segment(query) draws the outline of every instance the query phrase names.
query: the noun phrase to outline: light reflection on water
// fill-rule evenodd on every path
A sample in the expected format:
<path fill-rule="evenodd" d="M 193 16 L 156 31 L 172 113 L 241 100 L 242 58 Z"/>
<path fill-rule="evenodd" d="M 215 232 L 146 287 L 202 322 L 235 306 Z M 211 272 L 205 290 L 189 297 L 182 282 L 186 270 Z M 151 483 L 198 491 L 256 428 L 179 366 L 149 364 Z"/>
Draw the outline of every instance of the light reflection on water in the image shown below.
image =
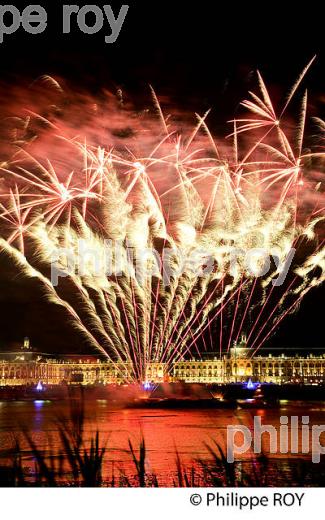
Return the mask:
<path fill-rule="evenodd" d="M 35 400 L 33 401 L 35 408 L 39 409 L 42 408 L 43 405 L 45 401 L 43 400 Z"/>
<path fill-rule="evenodd" d="M 131 464 L 128 449 L 128 439 L 137 447 L 142 431 L 146 443 L 148 470 L 162 474 L 175 467 L 175 446 L 184 464 L 189 463 L 198 458 L 205 458 L 209 455 L 205 444 L 216 440 L 221 446 L 226 447 L 227 425 L 242 424 L 253 430 L 254 415 L 260 416 L 263 424 L 279 427 L 279 417 L 285 415 L 289 417 L 289 436 L 290 434 L 290 416 L 300 417 L 299 428 L 301 424 L 301 417 L 307 414 L 310 418 L 310 426 L 325 424 L 325 404 L 318 402 L 304 403 L 300 402 L 284 403 L 279 408 L 255 409 L 183 409 L 172 410 L 156 409 L 112 409 L 108 400 L 85 401 L 85 432 L 88 439 L 98 428 L 103 444 L 108 441 L 107 457 L 111 461 L 123 464 L 124 468 Z M 0 402 L 0 442 L 3 450 L 9 446 L 20 430 L 22 424 L 32 432 L 32 436 L 39 449 L 47 449 L 49 436 L 51 440 L 51 449 L 60 452 L 60 442 L 57 427 L 57 418 L 69 415 L 69 401 L 52 401 L 36 400 L 30 401 Z M 26 441 L 21 437 L 21 447 L 27 449 Z M 267 438 L 263 450 L 268 453 Z M 284 457 L 280 453 L 276 457 Z"/>

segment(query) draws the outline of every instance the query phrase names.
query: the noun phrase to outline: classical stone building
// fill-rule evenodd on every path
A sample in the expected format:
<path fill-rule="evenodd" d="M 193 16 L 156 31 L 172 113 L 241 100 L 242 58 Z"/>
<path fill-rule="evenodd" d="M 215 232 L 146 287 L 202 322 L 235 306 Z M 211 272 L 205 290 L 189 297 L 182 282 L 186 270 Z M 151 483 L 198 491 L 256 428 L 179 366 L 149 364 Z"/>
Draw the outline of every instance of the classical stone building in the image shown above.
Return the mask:
<path fill-rule="evenodd" d="M 229 353 L 218 358 L 211 355 L 202 360 L 192 359 L 179 361 L 168 367 L 162 363 L 152 363 L 147 365 L 146 382 L 181 381 L 192 383 L 226 383 L 243 382 L 248 380 L 281 384 L 290 383 L 320 384 L 325 383 L 325 354 L 317 355 L 307 355 L 282 353 L 278 355 L 270 354 L 266 355 L 260 354 L 252 357 L 251 350 L 246 349 L 244 341 L 239 345 L 232 348 Z M 0 352 L 0 386 L 32 385 L 41 382 L 48 385 L 56 385 L 64 383 L 73 384 L 123 384 L 131 381 L 131 367 L 126 364 L 103 361 L 91 356 L 69 356 L 59 359 L 44 353 L 33 353 L 26 338 L 22 348 L 14 352 Z"/>
<path fill-rule="evenodd" d="M 325 355 L 317 356 L 310 354 L 306 356 L 299 355 L 289 356 L 285 354 L 278 355 L 260 355 L 251 357 L 251 354 L 244 356 L 234 355 L 233 352 L 229 356 L 225 356 L 221 359 L 211 359 L 202 361 L 194 360 L 183 361 L 174 365 L 172 374 L 174 379 L 188 382 L 217 383 L 226 383 L 243 382 L 249 379 L 253 381 L 282 384 L 289 383 L 321 384 L 325 382 Z"/>

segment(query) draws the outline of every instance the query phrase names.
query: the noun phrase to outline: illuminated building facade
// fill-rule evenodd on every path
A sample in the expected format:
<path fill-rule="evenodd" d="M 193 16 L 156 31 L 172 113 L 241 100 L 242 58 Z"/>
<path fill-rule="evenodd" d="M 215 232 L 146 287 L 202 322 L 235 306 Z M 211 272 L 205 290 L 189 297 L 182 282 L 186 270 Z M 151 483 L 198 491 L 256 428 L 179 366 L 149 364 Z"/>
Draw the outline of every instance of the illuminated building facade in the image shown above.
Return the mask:
<path fill-rule="evenodd" d="M 146 378 L 147 382 L 180 381 L 191 383 L 228 383 L 243 382 L 248 380 L 279 384 L 292 383 L 319 384 L 325 383 L 325 354 L 301 356 L 297 354 L 293 356 L 284 354 L 276 355 L 259 355 L 252 357 L 251 351 L 242 344 L 230 350 L 229 355 L 224 355 L 220 358 L 211 356 L 207 359 L 178 361 L 168 368 L 164 363 L 154 363 L 148 364 Z M 47 385 L 72 384 L 119 384 L 126 383 L 132 380 L 130 367 L 126 364 L 103 361 L 91 356 L 69 356 L 65 358 L 57 359 L 43 353 L 35 353 L 30 349 L 29 341 L 25 338 L 24 345 L 18 352 L 1 352 L 0 357 L 0 386 L 15 386 L 36 384 L 40 381 Z"/>
<path fill-rule="evenodd" d="M 306 357 L 280 355 L 282 356 L 275 356 L 271 355 L 265 356 L 260 355 L 252 358 L 242 358 L 231 356 L 227 357 L 225 356 L 222 360 L 216 359 L 201 361 L 196 360 L 179 362 L 173 366 L 173 379 L 187 382 L 216 383 L 231 383 L 248 381 L 249 377 L 253 381 L 281 384 L 290 383 L 321 384 L 325 382 L 325 356 L 316 356 L 310 355 Z"/>

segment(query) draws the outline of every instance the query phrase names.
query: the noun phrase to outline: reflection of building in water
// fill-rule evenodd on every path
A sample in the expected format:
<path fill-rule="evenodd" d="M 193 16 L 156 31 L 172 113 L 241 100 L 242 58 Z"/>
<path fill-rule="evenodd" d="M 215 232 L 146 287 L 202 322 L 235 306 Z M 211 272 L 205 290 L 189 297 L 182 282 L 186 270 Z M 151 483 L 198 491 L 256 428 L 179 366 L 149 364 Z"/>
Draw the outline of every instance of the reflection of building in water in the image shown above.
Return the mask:
<path fill-rule="evenodd" d="M 279 383 L 307 383 L 322 384 L 325 380 L 325 354 L 319 355 L 300 355 L 296 353 L 288 356 L 288 352 L 278 355 L 259 355 L 252 357 L 251 352 L 243 343 L 232 348 L 228 355 L 223 355 L 220 359 L 207 354 L 201 361 L 196 359 L 179 361 L 175 363 L 167 370 L 167 366 L 162 363 L 154 363 L 148 364 L 146 378 L 148 382 L 177 381 L 183 381 L 191 383 L 229 383 L 246 381 L 250 378 L 254 381 Z M 0 353 L 0 386 L 35 384 L 39 381 L 52 385 L 65 383 L 76 384 L 121 384 L 131 381 L 131 367 L 126 364 L 103 361 L 91 356 L 67 356 L 57 359 L 49 354 L 33 352 L 30 346 L 28 338 L 25 338 L 23 346 L 15 351 Z"/>

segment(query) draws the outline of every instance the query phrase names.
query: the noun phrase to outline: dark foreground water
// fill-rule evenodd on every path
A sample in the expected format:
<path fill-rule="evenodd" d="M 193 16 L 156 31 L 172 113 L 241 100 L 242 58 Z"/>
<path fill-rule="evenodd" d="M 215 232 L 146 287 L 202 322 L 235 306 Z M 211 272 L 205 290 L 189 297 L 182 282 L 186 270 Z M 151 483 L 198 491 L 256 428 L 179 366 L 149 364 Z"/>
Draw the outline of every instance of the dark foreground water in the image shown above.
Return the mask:
<path fill-rule="evenodd" d="M 313 425 L 325 425 L 325 402 L 282 402 L 278 407 L 266 409 L 200 409 L 172 410 L 130 409 L 126 408 L 112 409 L 107 400 L 92 400 L 85 403 L 85 437 L 89 438 L 98 428 L 103 446 L 107 441 L 107 448 L 104 473 L 107 478 L 114 471 L 130 473 L 134 470 L 128 445 L 129 439 L 137 449 L 142 433 L 146 444 L 146 471 L 157 474 L 161 482 L 166 482 L 175 469 L 175 447 L 184 465 L 191 465 L 195 459 L 209 459 L 210 455 L 206 445 L 215 440 L 226 449 L 227 426 L 239 424 L 247 426 L 253 434 L 254 415 L 260 416 L 263 424 L 275 426 L 279 432 L 280 416 L 288 416 L 289 452 L 291 430 L 290 425 L 292 416 L 297 416 L 299 425 L 298 440 L 298 454 L 271 454 L 272 458 L 280 459 L 290 464 L 290 459 L 310 459 L 310 454 L 301 454 L 301 443 L 302 439 L 301 420 L 302 416 L 309 416 L 310 433 Z M 28 428 L 37 447 L 45 452 L 61 453 L 62 448 L 57 428 L 57 418 L 64 416 L 69 422 L 69 401 L 32 401 L 0 402 L 0 449 L 7 450 L 19 437 L 21 447 L 28 452 L 28 445 L 21 432 L 23 426 Z M 267 455 L 269 451 L 268 436 L 264 436 L 263 449 Z M 253 454 L 248 451 L 242 458 L 248 460 Z M 325 445 L 325 434 L 321 438 Z"/>

